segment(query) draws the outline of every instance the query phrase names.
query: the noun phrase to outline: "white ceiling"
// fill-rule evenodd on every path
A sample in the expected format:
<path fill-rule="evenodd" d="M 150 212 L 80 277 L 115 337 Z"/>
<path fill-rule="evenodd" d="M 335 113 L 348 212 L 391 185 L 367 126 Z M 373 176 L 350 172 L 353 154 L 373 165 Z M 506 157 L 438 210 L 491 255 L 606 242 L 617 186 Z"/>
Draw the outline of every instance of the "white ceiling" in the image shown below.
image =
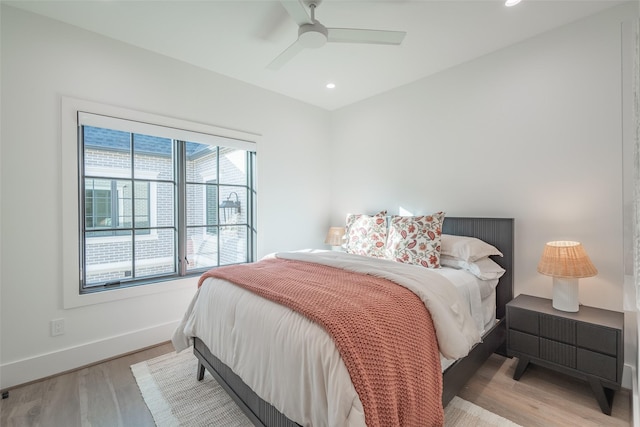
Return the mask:
<path fill-rule="evenodd" d="M 441 1 L 419 0 L 324 0 L 316 11 L 316 18 L 327 27 L 347 27 L 407 31 L 406 36 L 401 46 L 330 43 L 318 49 L 306 49 L 278 71 L 269 70 L 265 67 L 297 38 L 297 26 L 277 0 L 233 1 L 207 0 L 196 1 L 176 0 L 172 1 L 58 0 L 37 1 L 19 0 L 4 3 L 40 14 L 264 88 L 329 110 L 333 110 L 435 73 L 616 5 L 623 2 L 610 0 L 524 0 L 516 7 L 506 8 L 503 0 Z M 337 88 L 330 90 L 325 88 L 326 82 L 334 82 Z"/>

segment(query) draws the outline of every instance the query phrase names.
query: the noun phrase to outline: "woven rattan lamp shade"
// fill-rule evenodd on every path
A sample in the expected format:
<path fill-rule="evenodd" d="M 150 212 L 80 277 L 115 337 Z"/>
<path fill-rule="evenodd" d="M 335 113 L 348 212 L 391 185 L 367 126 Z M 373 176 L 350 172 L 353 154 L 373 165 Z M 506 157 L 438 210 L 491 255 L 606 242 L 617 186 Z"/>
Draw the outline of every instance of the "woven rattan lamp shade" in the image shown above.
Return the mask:
<path fill-rule="evenodd" d="M 542 256 L 538 265 L 538 272 L 545 275 L 560 278 L 582 278 L 595 276 L 598 272 L 580 242 L 566 241 L 554 241 L 546 243 Z"/>
<path fill-rule="evenodd" d="M 333 246 L 341 246 L 343 243 L 343 239 L 345 232 L 345 227 L 330 227 L 328 232 L 324 243 Z"/>

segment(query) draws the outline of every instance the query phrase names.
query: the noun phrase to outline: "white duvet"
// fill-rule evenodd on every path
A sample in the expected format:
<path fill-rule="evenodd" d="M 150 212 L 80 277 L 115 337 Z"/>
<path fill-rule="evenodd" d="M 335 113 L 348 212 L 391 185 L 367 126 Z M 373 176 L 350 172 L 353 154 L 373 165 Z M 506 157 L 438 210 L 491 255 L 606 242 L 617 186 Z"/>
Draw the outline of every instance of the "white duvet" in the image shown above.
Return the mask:
<path fill-rule="evenodd" d="M 321 327 L 288 308 L 272 302 L 223 280 L 209 277 L 195 295 L 172 339 L 176 351 L 181 351 L 191 346 L 191 338 L 198 336 L 209 349 L 263 399 L 269 402 L 290 419 L 304 426 L 365 426 L 364 410 L 334 342 Z M 480 340 L 481 329 L 470 313 L 469 299 L 480 299 L 474 292 L 463 293 L 447 278 L 436 270 L 385 260 L 331 251 L 282 252 L 271 256 L 295 260 L 313 262 L 386 278 L 408 288 L 420 297 L 432 315 L 441 354 L 448 359 L 456 359 L 466 356 L 473 345 Z"/>

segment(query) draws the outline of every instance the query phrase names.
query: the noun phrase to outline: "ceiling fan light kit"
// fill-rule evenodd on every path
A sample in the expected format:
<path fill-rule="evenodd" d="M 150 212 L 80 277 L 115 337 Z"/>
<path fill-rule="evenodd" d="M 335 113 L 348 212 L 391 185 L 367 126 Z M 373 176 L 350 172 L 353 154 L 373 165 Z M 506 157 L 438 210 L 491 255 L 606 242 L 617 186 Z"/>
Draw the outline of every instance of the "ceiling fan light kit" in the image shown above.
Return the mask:
<path fill-rule="evenodd" d="M 305 0 L 305 4 L 309 7 L 310 15 L 308 14 L 305 6 L 301 1 L 281 0 L 282 5 L 299 27 L 298 32 L 298 39 L 270 63 L 267 68 L 274 70 L 279 69 L 300 52 L 303 48 L 320 48 L 328 42 L 335 43 L 358 43 L 392 45 L 400 45 L 407 32 L 349 28 L 328 28 L 315 19 L 315 9 L 320 4 L 320 0 Z"/>
<path fill-rule="evenodd" d="M 328 29 L 317 21 L 312 24 L 304 24 L 299 27 L 298 34 L 298 41 L 303 47 L 308 48 L 318 48 L 323 46 L 326 44 L 328 37 Z"/>

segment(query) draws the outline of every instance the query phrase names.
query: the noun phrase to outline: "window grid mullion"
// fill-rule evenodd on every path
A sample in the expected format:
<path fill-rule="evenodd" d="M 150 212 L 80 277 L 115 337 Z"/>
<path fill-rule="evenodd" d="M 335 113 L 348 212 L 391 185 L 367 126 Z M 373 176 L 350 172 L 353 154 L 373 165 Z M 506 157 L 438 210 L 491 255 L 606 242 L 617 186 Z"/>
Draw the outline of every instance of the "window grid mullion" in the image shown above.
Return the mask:
<path fill-rule="evenodd" d="M 251 183 L 251 177 L 248 173 L 245 191 L 245 195 L 247 203 L 247 213 L 246 211 L 247 224 L 250 220 L 250 215 L 252 215 L 251 202 L 251 195 L 249 191 L 249 186 Z M 251 247 L 251 236 L 250 231 L 248 226 L 245 226 L 246 230 L 246 243 L 245 258 L 247 261 L 251 261 L 250 253 Z M 249 172 L 249 174 L 251 170 L 250 165 L 250 156 L 245 152 L 245 170 Z"/>
<path fill-rule="evenodd" d="M 217 224 L 216 222 L 217 229 L 217 262 L 216 266 L 221 266 L 221 238 L 220 215 L 221 198 L 221 194 L 220 181 L 221 183 L 220 174 L 220 148 L 218 145 L 216 148 L 216 173 L 217 195 L 217 201 L 216 205 L 217 215 Z"/>
<path fill-rule="evenodd" d="M 176 183 L 177 186 L 176 199 L 177 239 L 178 248 L 177 249 L 177 267 L 179 276 L 184 276 L 187 271 L 187 262 L 192 262 L 187 257 L 186 245 L 187 241 L 186 212 L 186 143 L 183 141 L 174 140 L 174 148 L 176 151 L 175 159 Z"/>
<path fill-rule="evenodd" d="M 137 279 L 136 264 L 136 241 L 135 218 L 135 158 L 135 144 L 134 135 L 133 131 L 130 135 L 130 168 L 131 172 L 130 176 L 131 190 L 131 221 L 132 253 L 132 259 L 131 257 L 132 266 L 131 279 Z M 126 212 L 123 205 L 123 217 Z"/>

